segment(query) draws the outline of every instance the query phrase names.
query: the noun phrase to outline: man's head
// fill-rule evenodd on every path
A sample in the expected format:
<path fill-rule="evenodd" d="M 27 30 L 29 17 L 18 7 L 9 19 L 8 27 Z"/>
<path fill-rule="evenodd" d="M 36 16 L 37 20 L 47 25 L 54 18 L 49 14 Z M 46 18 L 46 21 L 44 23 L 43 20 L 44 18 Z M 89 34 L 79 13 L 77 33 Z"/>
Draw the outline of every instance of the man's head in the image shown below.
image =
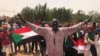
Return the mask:
<path fill-rule="evenodd" d="M 94 30 L 93 26 L 89 25 L 88 26 L 87 30 L 89 34 L 90 33 L 93 31 L 93 28 Z"/>
<path fill-rule="evenodd" d="M 2 31 L 7 31 L 8 27 L 7 24 L 3 24 L 2 27 Z"/>
<path fill-rule="evenodd" d="M 42 27 L 44 27 L 46 23 L 45 21 L 42 21 L 41 24 Z"/>
<path fill-rule="evenodd" d="M 59 23 L 59 21 L 58 20 L 54 18 L 54 20 L 53 18 L 51 23 L 53 31 L 58 31 Z"/>

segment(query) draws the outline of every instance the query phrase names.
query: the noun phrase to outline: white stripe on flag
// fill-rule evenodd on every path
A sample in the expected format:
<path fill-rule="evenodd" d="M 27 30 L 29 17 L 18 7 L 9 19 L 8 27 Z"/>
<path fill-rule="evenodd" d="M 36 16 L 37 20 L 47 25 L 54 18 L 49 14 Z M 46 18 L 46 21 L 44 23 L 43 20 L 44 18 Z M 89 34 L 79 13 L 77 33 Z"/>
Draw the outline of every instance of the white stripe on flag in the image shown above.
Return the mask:
<path fill-rule="evenodd" d="M 80 50 L 84 50 L 85 48 L 85 46 L 83 46 L 79 45 L 78 48 Z"/>
<path fill-rule="evenodd" d="M 23 38 L 21 39 L 25 39 L 33 36 L 39 35 L 33 31 L 29 31 L 29 32 L 22 33 L 19 35 L 23 35 Z"/>

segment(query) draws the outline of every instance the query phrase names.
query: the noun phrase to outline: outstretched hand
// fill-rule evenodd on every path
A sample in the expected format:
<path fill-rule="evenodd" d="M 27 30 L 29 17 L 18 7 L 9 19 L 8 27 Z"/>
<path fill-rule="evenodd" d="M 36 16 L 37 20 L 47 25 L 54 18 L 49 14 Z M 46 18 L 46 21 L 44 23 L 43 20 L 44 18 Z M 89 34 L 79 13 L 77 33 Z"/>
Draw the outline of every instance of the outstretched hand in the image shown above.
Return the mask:
<path fill-rule="evenodd" d="M 91 21 L 93 17 L 93 16 L 92 14 L 88 19 L 85 20 L 86 25 L 89 21 Z"/>
<path fill-rule="evenodd" d="M 18 16 L 20 20 L 24 23 L 26 23 L 26 19 L 25 21 L 24 19 L 20 14 L 16 15 Z"/>

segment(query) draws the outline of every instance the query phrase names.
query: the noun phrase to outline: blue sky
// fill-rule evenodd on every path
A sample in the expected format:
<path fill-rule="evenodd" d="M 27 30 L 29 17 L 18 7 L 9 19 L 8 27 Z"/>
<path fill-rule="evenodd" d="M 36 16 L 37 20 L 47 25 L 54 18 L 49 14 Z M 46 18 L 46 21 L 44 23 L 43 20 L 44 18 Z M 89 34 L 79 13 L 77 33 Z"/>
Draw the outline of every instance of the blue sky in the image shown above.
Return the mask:
<path fill-rule="evenodd" d="M 43 4 L 47 3 L 47 7 L 50 8 L 52 8 L 57 7 L 57 8 L 61 7 L 65 7 L 67 9 L 71 8 L 71 10 L 72 8 L 75 13 L 77 10 L 82 10 L 86 12 L 87 13 L 90 11 L 94 10 L 98 12 L 100 12 L 100 0 L 0 0 L 0 16 L 4 15 L 11 16 L 12 16 L 21 11 L 23 7 L 29 6 L 29 7 L 33 8 L 39 4 L 45 5 Z"/>

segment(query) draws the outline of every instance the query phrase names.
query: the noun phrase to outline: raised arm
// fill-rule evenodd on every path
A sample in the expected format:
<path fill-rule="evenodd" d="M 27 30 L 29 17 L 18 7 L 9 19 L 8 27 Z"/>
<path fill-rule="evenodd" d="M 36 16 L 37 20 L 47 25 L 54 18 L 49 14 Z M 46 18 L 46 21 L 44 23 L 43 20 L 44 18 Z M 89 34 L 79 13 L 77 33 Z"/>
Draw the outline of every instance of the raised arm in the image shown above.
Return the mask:
<path fill-rule="evenodd" d="M 19 14 L 18 15 L 19 19 L 25 24 L 31 28 L 32 30 L 39 34 L 43 36 L 44 34 L 45 36 L 46 29 L 44 27 L 40 27 L 34 24 L 27 21 Z"/>
<path fill-rule="evenodd" d="M 88 21 L 89 22 L 92 18 L 92 16 L 90 17 L 84 21 L 77 24 L 70 27 L 66 27 L 63 29 L 64 31 L 65 36 L 67 36 L 74 33 L 80 29 L 85 23 L 86 25 Z"/>

